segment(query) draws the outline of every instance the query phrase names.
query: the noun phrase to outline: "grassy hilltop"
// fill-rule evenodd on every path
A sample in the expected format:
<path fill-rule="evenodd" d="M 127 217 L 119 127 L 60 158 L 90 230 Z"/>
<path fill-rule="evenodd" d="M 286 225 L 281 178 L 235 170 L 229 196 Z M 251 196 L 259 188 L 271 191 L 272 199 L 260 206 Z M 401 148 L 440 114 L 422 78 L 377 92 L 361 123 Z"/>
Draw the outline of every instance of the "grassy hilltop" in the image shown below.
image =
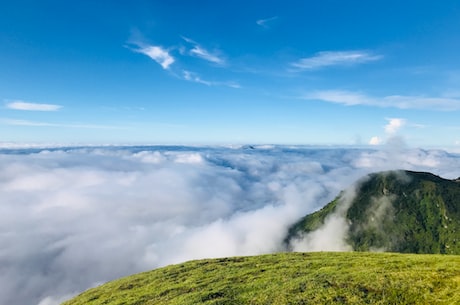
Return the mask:
<path fill-rule="evenodd" d="M 63 304 L 68 305 L 135 305 L 148 304 L 181 305 L 212 304 L 216 305 L 273 304 L 403 304 L 460 304 L 460 256 L 450 255 L 424 255 L 381 253 L 324 253 L 286 253 L 249 257 L 240 257 L 194 261 L 166 267 L 120 279 L 90 290 Z"/>

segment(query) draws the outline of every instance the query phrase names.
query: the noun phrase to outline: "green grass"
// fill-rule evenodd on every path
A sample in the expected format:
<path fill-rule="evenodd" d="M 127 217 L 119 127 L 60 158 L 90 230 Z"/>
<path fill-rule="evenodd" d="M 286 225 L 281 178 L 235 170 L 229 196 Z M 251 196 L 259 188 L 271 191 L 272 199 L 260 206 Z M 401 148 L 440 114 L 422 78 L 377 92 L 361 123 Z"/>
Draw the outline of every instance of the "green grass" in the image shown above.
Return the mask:
<path fill-rule="evenodd" d="M 172 304 L 186 305 L 191 304 L 227 305 L 250 304 L 412 304 L 460 304 L 460 256 L 450 255 L 429 255 L 355 252 L 347 253 L 324 253 L 284 253 L 259 256 L 201 260 L 170 266 L 116 280 L 90 290 L 63 304 L 68 305 L 86 305 L 107 304 L 111 305 Z"/>

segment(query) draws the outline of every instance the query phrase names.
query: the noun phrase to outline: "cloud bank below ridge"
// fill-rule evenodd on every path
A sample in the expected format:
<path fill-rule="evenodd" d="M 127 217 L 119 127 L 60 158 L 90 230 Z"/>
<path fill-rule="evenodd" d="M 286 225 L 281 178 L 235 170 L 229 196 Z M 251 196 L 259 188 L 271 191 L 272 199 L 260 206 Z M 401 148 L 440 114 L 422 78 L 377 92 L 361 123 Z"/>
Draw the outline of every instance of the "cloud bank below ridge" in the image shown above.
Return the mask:
<path fill-rule="evenodd" d="M 0 149 L 0 192 L 2 196 L 0 209 L 0 304 L 56 304 L 74 294 L 95 285 L 121 276 L 191 259 L 239 255 L 252 255 L 282 250 L 284 237 L 290 225 L 306 214 L 320 208 L 353 182 L 369 172 L 399 168 L 430 171 L 448 178 L 458 178 L 459 155 L 438 151 L 408 150 L 403 153 L 393 150 L 330 149 L 274 146 L 251 149 L 240 148 L 184 147 L 57 148 L 53 149 Z"/>

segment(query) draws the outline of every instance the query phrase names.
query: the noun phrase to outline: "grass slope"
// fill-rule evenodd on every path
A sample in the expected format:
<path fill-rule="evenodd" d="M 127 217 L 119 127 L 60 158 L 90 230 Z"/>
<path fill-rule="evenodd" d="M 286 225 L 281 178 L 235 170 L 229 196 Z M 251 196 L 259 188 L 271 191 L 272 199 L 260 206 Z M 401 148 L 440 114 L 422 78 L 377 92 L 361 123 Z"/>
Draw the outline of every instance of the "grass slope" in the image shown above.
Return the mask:
<path fill-rule="evenodd" d="M 201 260 L 170 266 L 116 280 L 90 290 L 63 304 L 68 305 L 87 305 L 106 304 L 110 305 L 173 304 L 185 305 L 190 304 L 238 305 L 249 304 L 401 304 L 460 304 L 460 256 L 426 255 L 383 253 L 324 253 L 284 253 L 259 256 Z"/>

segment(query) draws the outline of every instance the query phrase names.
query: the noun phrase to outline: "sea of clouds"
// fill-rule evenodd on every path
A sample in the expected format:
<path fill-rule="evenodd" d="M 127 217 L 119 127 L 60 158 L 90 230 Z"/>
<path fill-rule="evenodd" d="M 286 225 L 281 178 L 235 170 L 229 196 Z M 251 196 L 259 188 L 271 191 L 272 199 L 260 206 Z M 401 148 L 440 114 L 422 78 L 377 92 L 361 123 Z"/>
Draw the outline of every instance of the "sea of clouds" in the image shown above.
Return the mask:
<path fill-rule="evenodd" d="M 88 288 L 122 276 L 192 259 L 242 255 L 253 255 L 286 250 L 283 242 L 289 227 L 301 217 L 322 207 L 355 181 L 370 172 L 392 169 L 406 169 L 432 172 L 445 178 L 456 178 L 460 176 L 460 154 L 437 150 L 406 149 L 387 146 L 380 149 L 317 147 L 258 146 L 221 147 L 146 146 L 142 147 L 102 147 L 0 148 L 0 304 L 21 305 L 27 304 L 54 305 Z M 340 232 L 329 229 L 322 231 L 313 248 L 299 247 L 303 250 L 332 250 Z"/>

